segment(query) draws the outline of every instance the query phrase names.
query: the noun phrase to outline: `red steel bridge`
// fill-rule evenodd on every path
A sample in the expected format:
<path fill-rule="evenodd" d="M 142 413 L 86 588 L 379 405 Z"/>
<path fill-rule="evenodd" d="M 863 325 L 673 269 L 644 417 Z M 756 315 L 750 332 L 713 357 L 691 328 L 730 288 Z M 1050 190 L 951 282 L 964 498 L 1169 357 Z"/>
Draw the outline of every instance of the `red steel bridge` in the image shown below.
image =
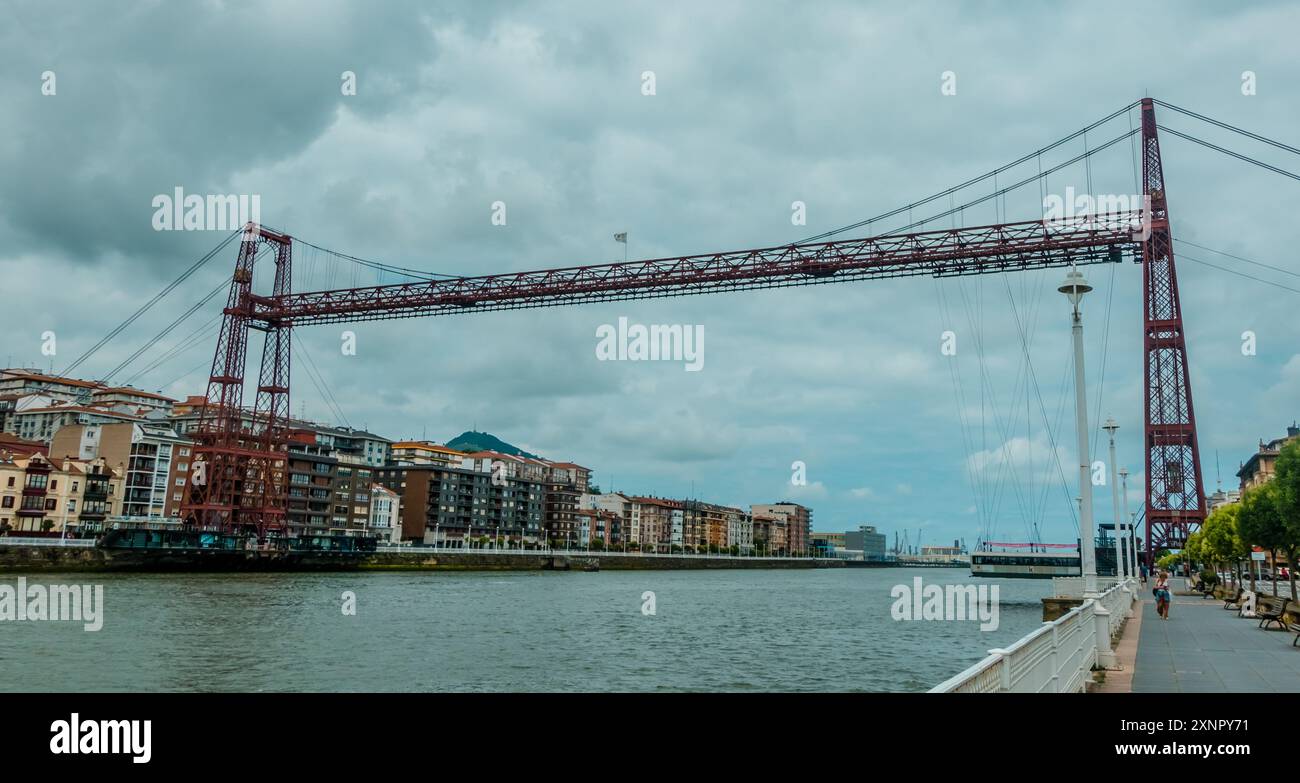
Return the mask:
<path fill-rule="evenodd" d="M 293 238 L 251 223 L 243 233 L 225 307 L 198 431 L 195 462 L 202 465 L 187 486 L 182 508 L 184 522 L 197 529 L 263 536 L 283 530 L 286 517 L 286 461 L 290 407 L 290 349 L 292 329 L 309 325 L 517 309 L 910 276 L 971 275 L 1131 260 L 1143 266 L 1144 411 L 1147 539 L 1148 558 L 1164 547 L 1179 548 L 1207 514 L 1163 167 L 1153 99 L 1140 101 L 1141 124 L 1127 135 L 1140 135 L 1142 209 L 1065 220 L 1050 226 L 1042 219 L 965 228 L 793 244 L 775 247 L 495 275 L 423 280 L 418 282 L 309 292 L 292 292 Z M 243 405 L 248 344 L 251 330 L 262 331 L 265 340 L 251 415 Z M 275 265 L 273 289 L 263 295 L 252 290 L 254 263 L 265 250 Z"/>

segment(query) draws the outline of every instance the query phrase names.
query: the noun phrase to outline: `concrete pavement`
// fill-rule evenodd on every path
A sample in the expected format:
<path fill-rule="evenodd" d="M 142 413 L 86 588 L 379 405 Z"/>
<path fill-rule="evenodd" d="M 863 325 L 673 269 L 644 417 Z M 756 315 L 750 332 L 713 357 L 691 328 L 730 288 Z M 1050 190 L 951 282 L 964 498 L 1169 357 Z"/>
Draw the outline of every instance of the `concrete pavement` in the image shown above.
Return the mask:
<path fill-rule="evenodd" d="M 1300 648 L 1291 646 L 1296 634 L 1288 631 L 1258 629 L 1258 619 L 1239 618 L 1235 610 L 1223 610 L 1223 601 L 1175 595 L 1167 622 L 1157 615 L 1148 583 L 1140 608 L 1142 616 L 1138 637 L 1136 663 L 1132 678 L 1132 692 L 1300 692 Z"/>

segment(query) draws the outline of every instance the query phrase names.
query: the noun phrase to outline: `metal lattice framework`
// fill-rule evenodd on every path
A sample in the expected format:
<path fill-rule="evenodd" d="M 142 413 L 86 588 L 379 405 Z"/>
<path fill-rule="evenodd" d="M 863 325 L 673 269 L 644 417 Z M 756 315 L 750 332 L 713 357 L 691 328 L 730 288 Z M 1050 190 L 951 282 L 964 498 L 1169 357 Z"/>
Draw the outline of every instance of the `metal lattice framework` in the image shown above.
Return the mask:
<path fill-rule="evenodd" d="M 290 294 L 292 242 L 288 236 L 250 225 L 244 231 L 214 356 L 206 398 L 197 429 L 192 480 L 187 483 L 182 511 L 187 523 L 203 529 L 230 532 L 256 532 L 258 536 L 283 528 L 286 510 L 286 461 L 290 395 L 290 325 L 276 319 L 254 318 L 252 286 L 254 265 L 263 247 L 269 244 L 274 251 L 275 272 L 272 296 L 284 296 Z M 255 402 L 251 415 L 243 406 L 247 348 L 250 328 L 266 332 Z"/>
<path fill-rule="evenodd" d="M 1164 548 L 1182 549 L 1188 537 L 1205 519 L 1206 507 L 1173 246 L 1153 101 L 1144 98 L 1141 108 L 1142 124 L 1142 180 L 1151 215 L 1150 235 L 1142 245 L 1144 308 L 1144 444 L 1146 483 L 1146 559 L 1150 567 L 1156 552 Z"/>
<path fill-rule="evenodd" d="M 1042 220 L 965 228 L 598 265 L 307 293 L 255 299 L 254 317 L 285 320 L 295 325 L 398 318 L 465 312 L 522 309 L 615 300 L 640 299 L 918 275 L 953 276 L 1118 261 L 1125 248 L 1138 253 L 1134 238 L 1143 217 L 1138 210 L 1082 217 L 1046 224 Z"/>
<path fill-rule="evenodd" d="M 1135 260 L 1145 265 L 1147 393 L 1146 409 L 1148 508 L 1161 532 L 1157 544 L 1202 519 L 1204 507 L 1165 199 L 1152 104 L 1143 101 L 1144 178 L 1151 209 L 1046 221 L 1040 220 L 607 264 L 303 293 L 290 292 L 292 241 L 288 236 L 251 224 L 244 233 L 226 307 L 197 438 L 195 480 L 188 482 L 182 513 L 187 523 L 200 529 L 265 534 L 285 527 L 291 329 L 297 326 L 542 307 L 911 276 L 970 275 Z M 266 335 L 255 406 L 251 412 L 242 406 L 248 330 L 261 329 Z M 275 289 L 267 296 L 251 290 L 254 262 L 265 245 L 275 250 Z M 1157 477 L 1152 467 L 1181 464 L 1182 473 L 1167 471 Z"/>

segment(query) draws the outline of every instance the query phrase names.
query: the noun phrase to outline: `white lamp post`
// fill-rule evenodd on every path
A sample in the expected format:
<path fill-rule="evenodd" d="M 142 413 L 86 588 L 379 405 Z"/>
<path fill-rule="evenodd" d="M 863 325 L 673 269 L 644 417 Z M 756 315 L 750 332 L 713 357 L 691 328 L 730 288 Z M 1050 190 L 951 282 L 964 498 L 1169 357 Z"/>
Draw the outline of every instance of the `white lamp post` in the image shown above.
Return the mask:
<path fill-rule="evenodd" d="M 1108 469 L 1112 492 L 1116 563 L 1116 576 L 1117 584 L 1125 579 L 1125 564 L 1120 536 L 1123 525 L 1121 514 L 1118 483 L 1116 469 L 1116 455 L 1115 434 L 1119 425 L 1109 416 L 1103 426 L 1109 437 L 1109 458 L 1110 462 Z"/>
<path fill-rule="evenodd" d="M 1095 548 L 1086 403 L 1086 388 L 1080 303 L 1084 295 L 1092 289 L 1078 270 L 1072 267 L 1058 291 L 1066 295 L 1072 306 L 1072 325 L 1075 378 L 1077 435 L 1079 456 L 1081 565 L 1085 597 L 1097 596 L 1097 577 L 1095 557 Z"/>
<path fill-rule="evenodd" d="M 1121 484 L 1120 488 L 1121 492 L 1122 513 L 1128 527 L 1129 547 L 1129 555 L 1128 564 L 1130 577 L 1137 580 L 1139 574 L 1136 553 L 1136 533 L 1134 521 L 1130 516 L 1128 509 L 1127 488 L 1127 480 L 1129 471 L 1121 466 L 1118 470 Z"/>

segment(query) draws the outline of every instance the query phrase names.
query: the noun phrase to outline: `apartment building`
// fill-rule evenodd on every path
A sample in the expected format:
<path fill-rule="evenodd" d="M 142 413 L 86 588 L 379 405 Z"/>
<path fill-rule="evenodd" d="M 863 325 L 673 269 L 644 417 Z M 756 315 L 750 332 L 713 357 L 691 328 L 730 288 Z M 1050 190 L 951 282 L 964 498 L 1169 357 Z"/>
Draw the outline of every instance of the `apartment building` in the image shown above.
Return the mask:
<path fill-rule="evenodd" d="M 89 402 L 94 391 L 105 387 L 100 383 L 45 374 L 37 369 L 10 368 L 0 370 L 0 396 L 21 395 L 40 393 L 52 395 L 57 399 L 68 401 L 80 400 Z"/>
<path fill-rule="evenodd" d="M 112 471 L 102 459 L 83 461 L 66 459 L 53 461 L 39 453 L 17 457 L 8 452 L 0 454 L 0 529 L 22 532 L 47 532 L 71 535 L 102 532 L 107 517 L 120 514 L 124 482 L 123 476 Z"/>
<path fill-rule="evenodd" d="M 686 538 L 683 508 L 680 502 L 660 498 L 635 496 L 628 499 L 632 502 L 632 526 L 629 530 L 629 542 L 633 542 L 632 535 L 636 537 L 635 543 L 639 544 L 643 551 L 667 551 L 671 545 L 681 546 Z"/>
<path fill-rule="evenodd" d="M 390 444 L 388 463 L 403 465 L 432 465 L 446 467 L 459 467 L 466 456 L 465 453 L 428 441 L 398 441 Z"/>
<path fill-rule="evenodd" d="M 797 554 L 807 552 L 811 540 L 810 536 L 812 524 L 812 510 L 799 504 L 786 501 L 773 504 L 757 504 L 751 506 L 750 511 L 753 516 L 775 517 L 781 519 L 784 523 L 780 532 L 783 539 L 783 550 Z M 777 532 L 774 527 L 773 534 Z"/>
<path fill-rule="evenodd" d="M 466 546 L 471 538 L 500 536 L 504 539 L 532 543 L 541 542 L 544 533 L 543 516 L 545 485 L 540 482 L 492 473 L 492 459 L 471 459 L 461 454 L 463 459 L 457 468 L 436 464 L 395 464 L 376 469 L 374 482 L 399 495 L 403 539 L 428 544 Z"/>
<path fill-rule="evenodd" d="M 600 546 L 613 548 L 623 544 L 620 532 L 621 524 L 621 516 L 615 512 L 592 508 L 580 508 L 575 511 L 577 531 L 576 543 L 580 547 L 589 547 Z"/>
<path fill-rule="evenodd" d="M 549 538 L 556 545 L 575 539 L 578 532 L 578 512 L 580 499 L 587 491 L 590 473 L 589 469 L 572 463 L 547 463 L 544 472 L 545 495 L 544 500 L 544 524 Z"/>
<path fill-rule="evenodd" d="M 699 545 L 708 546 L 712 551 L 723 551 L 732 545 L 733 533 L 738 539 L 742 533 L 746 512 L 737 508 L 713 504 L 703 504 L 704 518 L 703 539 Z M 749 528 L 752 536 L 752 522 Z"/>
<path fill-rule="evenodd" d="M 178 520 L 189 472 L 194 442 L 176 433 L 169 424 L 139 421 L 110 423 L 72 424 L 57 429 L 50 441 L 51 459 L 67 457 L 84 461 L 102 459 L 112 469 L 123 473 L 125 482 L 120 515 L 128 519 Z"/>
<path fill-rule="evenodd" d="M 323 425 L 311 425 L 303 428 L 310 429 L 315 433 L 317 444 L 330 449 L 341 459 L 345 457 L 355 458 L 358 463 L 372 468 L 384 466 L 390 460 L 392 441 L 379 435 L 362 430 L 349 427 L 335 427 Z"/>
<path fill-rule="evenodd" d="M 130 411 L 123 406 L 116 408 L 88 406 L 55 401 L 48 405 L 18 408 L 7 417 L 8 431 L 22 439 L 49 442 L 60 429 L 74 425 L 94 425 L 145 422 L 145 417 Z"/>
<path fill-rule="evenodd" d="M 96 406 L 111 407 L 122 406 L 139 411 L 146 412 L 154 411 L 169 415 L 178 401 L 162 395 L 127 387 L 100 387 L 91 391 L 91 405 Z"/>
<path fill-rule="evenodd" d="M 1266 443 L 1261 439 L 1256 453 L 1243 463 L 1236 474 L 1240 481 L 1239 493 L 1260 485 L 1272 479 L 1275 474 L 1275 463 L 1282 447 L 1294 440 L 1300 439 L 1300 427 L 1293 423 L 1287 430 L 1286 436 L 1274 439 Z"/>
<path fill-rule="evenodd" d="M 400 514 L 400 496 L 395 492 L 377 484 L 371 484 L 368 490 L 369 500 L 368 531 L 382 541 L 393 544 L 400 544 L 402 540 L 402 522 Z"/>
<path fill-rule="evenodd" d="M 286 526 L 289 537 L 326 534 L 330 528 L 346 528 L 349 515 L 347 506 L 342 506 L 344 513 L 336 513 L 335 498 L 339 463 L 329 450 L 312 442 L 291 439 L 286 457 L 287 482 L 286 495 Z"/>
<path fill-rule="evenodd" d="M 466 458 L 473 460 L 487 460 L 491 465 L 492 472 L 496 475 L 511 478 L 519 478 L 532 481 L 547 482 L 550 474 L 548 461 L 487 450 L 483 450 L 460 455 L 462 461 Z"/>
<path fill-rule="evenodd" d="M 727 547 L 735 550 L 740 554 L 748 554 L 754 550 L 754 533 L 753 520 L 751 515 L 739 509 L 730 509 L 727 518 Z"/>
<path fill-rule="evenodd" d="M 751 517 L 754 545 L 756 550 L 766 553 L 781 554 L 786 552 L 788 543 L 787 528 L 787 520 L 785 515 L 775 514 L 766 514 L 759 512 L 752 512 Z"/>
<path fill-rule="evenodd" d="M 11 369 L 0 370 L 0 400 L 7 400 L 19 410 L 37 407 L 78 407 L 121 412 L 143 417 L 154 412 L 160 415 L 169 414 L 176 401 L 162 395 L 128 387 L 110 387 L 98 382 L 48 375 L 37 370 Z M 0 401 L 0 430 L 17 433 L 4 410 L 7 406 Z"/>
<path fill-rule="evenodd" d="M 640 543 L 639 529 L 633 518 L 633 501 L 628 497 L 620 493 L 604 493 L 602 494 L 582 494 L 579 499 L 579 508 L 585 510 L 596 510 L 613 515 L 617 519 L 610 522 L 613 537 L 611 540 L 621 547 Z"/>
<path fill-rule="evenodd" d="M 334 452 L 337 463 L 333 484 L 334 501 L 332 528 L 364 529 L 372 525 L 372 489 L 375 469 L 364 455 Z"/>

